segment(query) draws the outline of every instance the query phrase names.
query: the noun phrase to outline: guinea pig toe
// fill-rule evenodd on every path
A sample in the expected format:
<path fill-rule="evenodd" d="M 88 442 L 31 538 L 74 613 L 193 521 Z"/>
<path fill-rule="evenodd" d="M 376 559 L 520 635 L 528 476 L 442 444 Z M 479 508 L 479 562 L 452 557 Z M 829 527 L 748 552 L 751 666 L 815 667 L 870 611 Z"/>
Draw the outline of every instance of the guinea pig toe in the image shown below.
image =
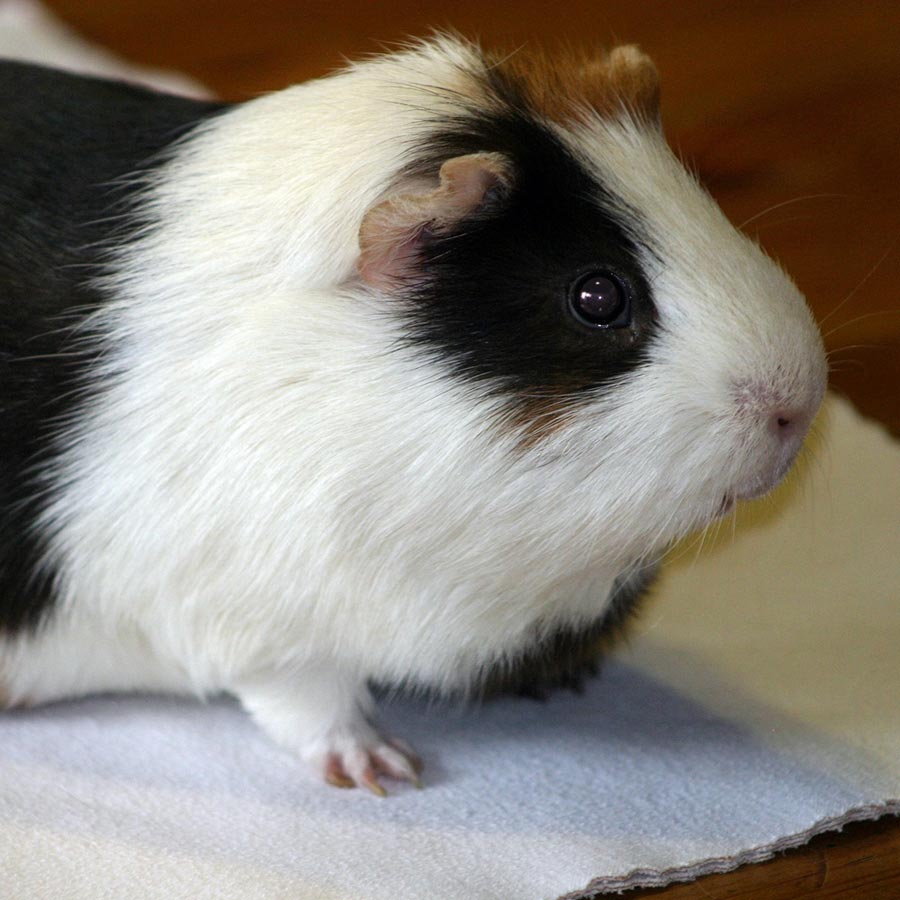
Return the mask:
<path fill-rule="evenodd" d="M 419 789 L 423 786 L 419 777 L 423 767 L 422 761 L 406 743 L 398 739 L 388 739 L 387 743 L 380 745 L 373 754 L 376 767 L 379 772 L 397 780 L 407 781 Z"/>
<path fill-rule="evenodd" d="M 379 739 L 370 746 L 362 742 L 332 750 L 325 755 L 322 765 L 322 774 L 325 782 L 340 788 L 364 787 L 381 798 L 386 796 L 387 792 L 379 779 L 385 776 L 396 780 L 409 782 L 419 789 L 422 785 L 419 777 L 422 767 L 421 761 L 408 745 L 398 739 Z"/>

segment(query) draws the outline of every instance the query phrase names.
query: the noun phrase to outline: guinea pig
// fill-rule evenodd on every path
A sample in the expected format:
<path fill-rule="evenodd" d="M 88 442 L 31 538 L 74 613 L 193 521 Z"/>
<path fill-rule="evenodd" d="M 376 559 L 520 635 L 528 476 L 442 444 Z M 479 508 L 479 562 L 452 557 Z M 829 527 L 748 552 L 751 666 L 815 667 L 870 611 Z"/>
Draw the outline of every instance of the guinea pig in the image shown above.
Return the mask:
<path fill-rule="evenodd" d="M 0 171 L 0 692 L 7 707 L 107 691 L 230 692 L 268 734 L 332 784 L 382 790 L 384 777 L 418 781 L 419 762 L 408 745 L 377 730 L 370 684 L 470 695 L 489 683 L 517 686 L 516 667 L 549 664 L 567 641 L 611 635 L 627 617 L 670 543 L 778 484 L 793 462 L 823 396 L 826 369 L 821 338 L 801 293 L 756 244 L 738 232 L 667 147 L 660 125 L 657 72 L 633 45 L 580 61 L 535 53 L 495 56 L 457 37 L 441 36 L 308 83 L 238 104 L 197 101 L 11 62 L 0 65 L 3 167 Z"/>

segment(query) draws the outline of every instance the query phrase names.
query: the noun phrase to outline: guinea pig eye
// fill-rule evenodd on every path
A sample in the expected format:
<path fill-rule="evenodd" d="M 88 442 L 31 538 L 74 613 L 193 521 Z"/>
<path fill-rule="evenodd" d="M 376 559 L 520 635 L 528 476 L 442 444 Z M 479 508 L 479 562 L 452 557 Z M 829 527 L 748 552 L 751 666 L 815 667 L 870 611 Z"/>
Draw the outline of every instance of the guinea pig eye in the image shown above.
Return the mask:
<path fill-rule="evenodd" d="M 630 298 L 626 287 L 620 278 L 610 272 L 602 271 L 594 271 L 582 276 L 571 286 L 569 294 L 569 306 L 573 315 L 581 324 L 594 328 L 618 328 L 628 326 L 631 320 Z"/>

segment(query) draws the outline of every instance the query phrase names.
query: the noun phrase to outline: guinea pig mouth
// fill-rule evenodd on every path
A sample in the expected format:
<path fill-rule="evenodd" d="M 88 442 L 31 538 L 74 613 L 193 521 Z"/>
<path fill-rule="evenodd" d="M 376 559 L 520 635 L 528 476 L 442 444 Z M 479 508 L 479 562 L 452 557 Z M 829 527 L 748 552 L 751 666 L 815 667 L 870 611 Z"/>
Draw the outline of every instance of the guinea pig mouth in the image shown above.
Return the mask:
<path fill-rule="evenodd" d="M 756 499 L 770 492 L 781 482 L 793 466 L 797 453 L 793 452 L 777 461 L 770 471 L 756 478 L 748 484 L 733 492 L 734 499 L 742 501 Z"/>
<path fill-rule="evenodd" d="M 724 516 L 731 512 L 734 507 L 736 500 L 735 496 L 731 494 L 727 494 L 723 496 L 715 515 L 715 518 L 719 518 Z"/>
<path fill-rule="evenodd" d="M 732 511 L 737 501 L 746 501 L 756 499 L 768 493 L 780 483 L 792 466 L 794 456 L 780 464 L 770 472 L 737 489 L 723 495 L 715 514 L 715 518 L 723 517 Z"/>

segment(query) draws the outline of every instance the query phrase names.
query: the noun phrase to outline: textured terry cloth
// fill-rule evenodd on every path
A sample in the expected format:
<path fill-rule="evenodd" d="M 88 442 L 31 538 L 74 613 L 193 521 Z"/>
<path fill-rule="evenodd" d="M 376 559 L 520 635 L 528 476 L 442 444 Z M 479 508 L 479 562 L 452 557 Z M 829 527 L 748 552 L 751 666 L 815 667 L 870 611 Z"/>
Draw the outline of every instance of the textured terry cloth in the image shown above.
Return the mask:
<path fill-rule="evenodd" d="M 102 697 L 0 715 L 0 899 L 37 900 L 117 898 L 175 900 L 550 900 L 681 880 L 755 861 L 850 821 L 900 811 L 900 447 L 843 402 L 831 397 L 808 469 L 772 498 L 740 511 L 733 541 L 730 521 L 700 550 L 696 537 L 676 550 L 635 639 L 580 697 L 561 693 L 545 703 L 510 699 L 473 710 L 443 710 L 397 702 L 383 711 L 384 726 L 410 740 L 424 756 L 426 789 L 393 784 L 389 800 L 314 783 L 298 762 L 271 744 L 230 700 L 203 705 L 173 698 Z M 23 25 L 22 12 L 34 4 L 0 4 L 0 51 L 14 41 L 20 58 L 32 47 L 50 62 L 60 39 L 66 64 L 77 68 L 77 43 L 39 12 Z"/>

